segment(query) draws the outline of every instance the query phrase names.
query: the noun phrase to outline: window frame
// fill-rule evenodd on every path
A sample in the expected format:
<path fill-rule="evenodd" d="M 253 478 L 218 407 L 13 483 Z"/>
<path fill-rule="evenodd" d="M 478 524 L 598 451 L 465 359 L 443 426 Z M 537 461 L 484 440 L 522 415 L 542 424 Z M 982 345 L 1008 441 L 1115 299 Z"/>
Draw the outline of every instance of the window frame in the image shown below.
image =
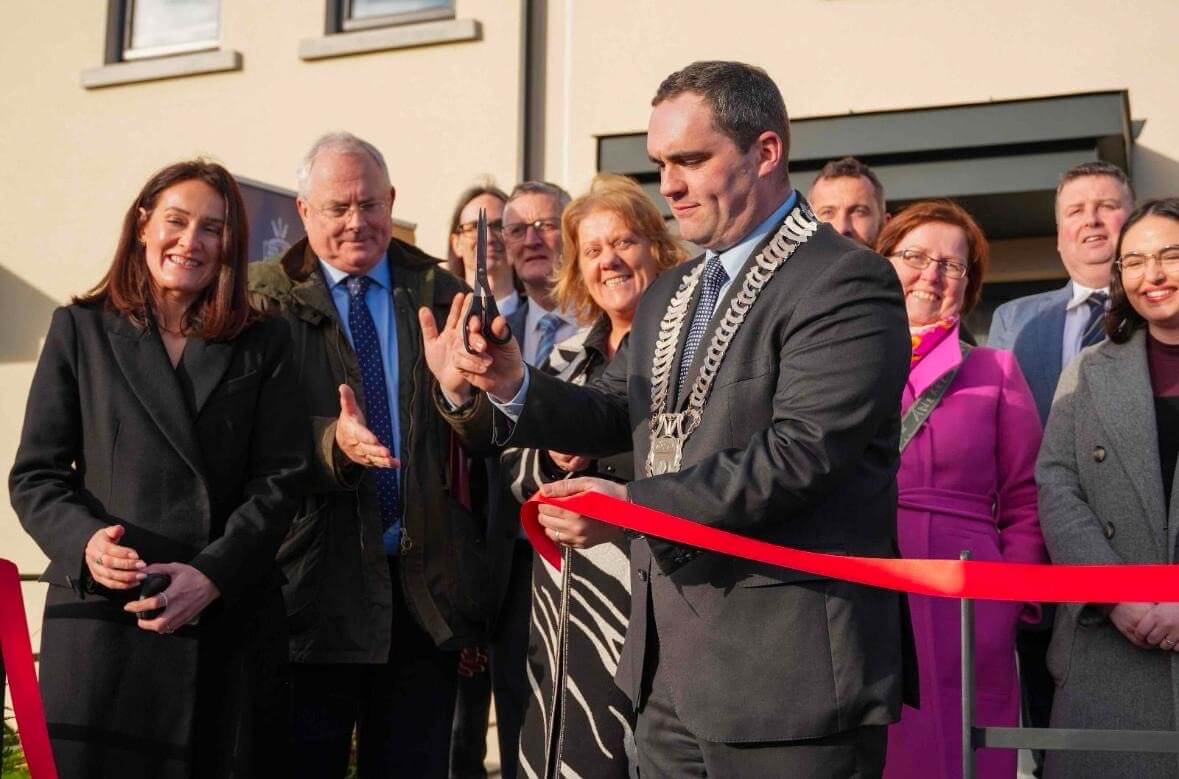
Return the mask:
<path fill-rule="evenodd" d="M 218 16 L 217 35 L 215 39 L 188 43 L 174 44 L 137 49 L 131 47 L 133 8 L 134 0 L 108 0 L 106 53 L 105 60 L 107 64 L 122 62 L 133 62 L 162 57 L 208 51 L 220 49 L 222 44 L 221 15 L 221 0 L 216 0 Z"/>
<path fill-rule="evenodd" d="M 326 34 L 334 34 L 352 32 L 427 22 L 455 19 L 455 0 L 448 0 L 445 6 L 437 8 L 400 12 L 362 19 L 352 19 L 353 0 L 328 0 Z"/>

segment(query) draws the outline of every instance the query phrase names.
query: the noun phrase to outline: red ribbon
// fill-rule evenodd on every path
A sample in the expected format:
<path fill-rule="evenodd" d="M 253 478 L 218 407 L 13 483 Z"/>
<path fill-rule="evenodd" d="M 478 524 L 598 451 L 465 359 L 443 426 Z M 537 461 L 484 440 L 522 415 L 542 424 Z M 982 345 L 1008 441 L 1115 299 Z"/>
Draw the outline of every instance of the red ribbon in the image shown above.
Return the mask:
<path fill-rule="evenodd" d="M 0 559 L 0 645 L 11 692 L 18 730 L 31 779 L 56 779 L 57 775 L 47 731 L 42 700 L 37 681 L 18 569 L 11 561 Z"/>
<path fill-rule="evenodd" d="M 561 566 L 561 550 L 544 532 L 537 519 L 539 503 L 553 504 L 611 525 L 681 544 L 821 576 L 883 588 L 931 596 L 1025 602 L 1113 603 L 1118 602 L 1179 602 L 1179 567 L 1166 564 L 1128 565 L 1049 565 L 979 561 L 876 558 L 846 556 L 804 551 L 745 537 L 592 491 L 565 498 L 546 498 L 538 494 L 524 504 L 520 517 L 527 535 L 539 555 L 558 570 Z"/>

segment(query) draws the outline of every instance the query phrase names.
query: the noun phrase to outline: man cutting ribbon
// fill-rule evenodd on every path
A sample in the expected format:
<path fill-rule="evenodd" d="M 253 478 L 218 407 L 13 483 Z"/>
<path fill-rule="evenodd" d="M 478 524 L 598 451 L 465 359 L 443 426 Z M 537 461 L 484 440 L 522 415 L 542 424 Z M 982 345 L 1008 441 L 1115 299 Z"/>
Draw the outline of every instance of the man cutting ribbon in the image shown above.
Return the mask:
<path fill-rule="evenodd" d="M 547 496 L 595 491 L 784 546 L 860 556 L 895 557 L 896 476 L 900 397 L 908 365 L 909 339 L 897 277 L 885 261 L 818 222 L 787 176 L 789 127 L 782 95 L 764 71 L 738 62 L 698 62 L 666 78 L 654 96 L 647 151 L 660 170 L 660 188 L 685 238 L 707 249 L 704 255 L 662 275 L 644 294 L 629 339 L 601 380 L 591 387 L 572 386 L 525 367 L 514 341 L 498 347 L 463 321 L 458 300 L 441 332 L 425 311 L 422 320 L 428 359 L 447 401 L 439 404 L 460 433 L 481 419 L 463 403 L 475 388 L 490 395 L 496 441 L 600 457 L 633 447 L 640 478 L 624 486 L 584 477 L 545 486 Z M 636 739 L 642 776 L 876 776 L 884 766 L 885 726 L 899 715 L 903 689 L 915 688 L 915 671 L 902 648 L 908 627 L 902 595 L 679 546 L 653 538 L 636 538 L 631 543 L 632 615 L 617 680 L 639 711 Z M 587 547 L 619 531 L 552 505 L 539 508 L 547 536 L 560 543 Z M 463 348 L 464 327 L 475 354 Z"/>

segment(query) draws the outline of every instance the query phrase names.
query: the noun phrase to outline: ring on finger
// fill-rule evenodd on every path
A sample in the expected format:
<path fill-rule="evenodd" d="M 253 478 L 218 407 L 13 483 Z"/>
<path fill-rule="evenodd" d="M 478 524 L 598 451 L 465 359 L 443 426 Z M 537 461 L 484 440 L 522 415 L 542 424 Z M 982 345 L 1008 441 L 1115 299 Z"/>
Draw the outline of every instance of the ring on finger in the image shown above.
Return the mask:
<path fill-rule="evenodd" d="M 163 606 L 161 608 L 165 610 L 168 608 L 168 598 L 165 592 L 161 592 L 160 597 L 163 602 Z"/>
<path fill-rule="evenodd" d="M 562 543 L 562 535 L 561 531 L 555 531 L 555 540 L 558 544 Z"/>
<path fill-rule="evenodd" d="M 1177 642 L 1169 638 L 1164 638 L 1161 642 L 1162 646 L 1169 649 L 1174 647 Z"/>

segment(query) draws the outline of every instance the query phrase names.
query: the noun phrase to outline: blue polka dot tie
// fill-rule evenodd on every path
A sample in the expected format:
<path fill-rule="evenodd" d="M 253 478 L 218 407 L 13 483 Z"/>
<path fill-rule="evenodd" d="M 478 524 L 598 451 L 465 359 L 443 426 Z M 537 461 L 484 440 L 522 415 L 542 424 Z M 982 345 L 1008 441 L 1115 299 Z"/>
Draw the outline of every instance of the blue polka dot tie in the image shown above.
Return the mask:
<path fill-rule="evenodd" d="M 682 354 L 679 370 L 679 385 L 681 389 L 687 378 L 693 359 L 714 312 L 721 287 L 728 281 L 728 275 L 718 256 L 714 254 L 707 258 L 700 285 L 701 290 Z"/>
<path fill-rule="evenodd" d="M 354 349 L 360 370 L 365 401 L 365 418 L 367 426 L 391 452 L 395 451 L 391 418 L 380 344 L 376 328 L 365 298 L 372 281 L 369 277 L 350 276 L 346 282 L 349 299 L 348 321 Z M 394 555 L 398 552 L 401 526 L 400 519 L 398 469 L 373 468 L 371 472 L 376 484 L 378 507 L 382 521 L 384 544 L 388 554 Z"/>
<path fill-rule="evenodd" d="M 537 325 L 540 334 L 534 362 L 535 366 L 542 366 L 554 348 L 556 335 L 562 323 L 561 318 L 555 313 L 550 312 L 541 317 Z"/>

